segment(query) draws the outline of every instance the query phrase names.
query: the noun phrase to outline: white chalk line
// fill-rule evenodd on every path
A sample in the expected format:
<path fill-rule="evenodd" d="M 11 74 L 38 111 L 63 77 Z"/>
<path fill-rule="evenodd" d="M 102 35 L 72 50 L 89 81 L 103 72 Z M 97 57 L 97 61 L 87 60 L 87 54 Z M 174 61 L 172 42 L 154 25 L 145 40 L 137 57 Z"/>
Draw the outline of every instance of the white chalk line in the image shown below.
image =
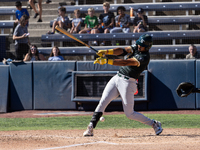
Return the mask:
<path fill-rule="evenodd" d="M 80 146 L 89 145 L 93 144 L 102 143 L 114 145 L 120 145 L 116 143 L 107 142 L 103 141 L 99 141 L 97 142 L 87 143 L 77 144 L 65 146 L 55 147 L 50 148 L 38 149 L 35 150 L 45 150 L 58 149 L 66 148 Z"/>

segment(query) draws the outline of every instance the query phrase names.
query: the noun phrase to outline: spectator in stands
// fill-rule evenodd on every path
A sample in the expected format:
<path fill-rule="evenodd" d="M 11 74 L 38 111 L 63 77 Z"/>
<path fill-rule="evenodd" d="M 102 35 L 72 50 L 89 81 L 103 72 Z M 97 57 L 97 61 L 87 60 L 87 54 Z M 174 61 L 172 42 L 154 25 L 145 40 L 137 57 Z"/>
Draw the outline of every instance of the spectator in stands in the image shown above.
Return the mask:
<path fill-rule="evenodd" d="M 55 32 L 55 28 L 58 24 L 59 27 L 66 29 L 64 30 L 69 30 L 67 29 L 71 27 L 71 26 L 69 18 L 66 16 L 65 17 L 66 12 L 66 8 L 64 7 L 60 7 L 58 11 L 59 15 L 59 17 L 57 17 L 56 22 L 55 20 L 52 26 L 52 31 L 49 31 L 48 34 L 54 34 Z"/>
<path fill-rule="evenodd" d="M 85 18 L 84 25 L 85 23 L 85 28 L 79 32 L 79 34 L 84 33 L 90 33 L 92 29 L 97 29 L 98 25 L 98 20 L 96 16 L 94 16 L 95 10 L 94 12 L 94 8 L 89 8 L 88 10 L 88 14 Z"/>
<path fill-rule="evenodd" d="M 142 8 L 138 8 L 136 12 L 137 14 L 134 19 L 133 28 L 133 33 L 135 33 L 146 32 L 147 30 L 148 21 L 148 17 L 145 15 L 144 14 L 144 10 Z M 134 40 L 132 40 L 132 44 L 135 44 L 136 41 Z"/>
<path fill-rule="evenodd" d="M 90 34 L 92 29 L 97 29 L 98 27 L 98 20 L 96 16 L 94 16 L 95 10 L 94 12 L 94 8 L 89 8 L 88 10 L 88 14 L 85 18 L 84 25 L 85 23 L 85 28 L 79 32 L 79 34 L 86 33 Z M 88 45 L 91 45 L 91 41 L 88 41 Z"/>
<path fill-rule="evenodd" d="M 191 44 L 189 47 L 189 52 L 190 52 L 187 56 L 186 54 L 186 59 L 196 59 L 200 58 L 200 56 L 198 52 L 197 53 L 197 49 L 195 45 Z"/>
<path fill-rule="evenodd" d="M 61 56 L 61 54 L 59 48 L 56 46 L 55 45 L 52 49 L 50 56 L 48 60 L 49 61 L 61 61 L 65 59 Z"/>
<path fill-rule="evenodd" d="M 72 21 L 72 27 L 70 31 L 70 33 L 78 33 L 81 29 L 82 18 L 80 18 L 80 11 L 81 10 L 78 9 L 74 10 L 74 12 L 75 17 Z"/>
<path fill-rule="evenodd" d="M 103 5 L 104 12 L 102 15 L 101 13 L 99 17 L 100 21 L 100 24 L 98 28 L 99 29 L 93 29 L 91 32 L 91 34 L 102 33 L 106 33 L 104 34 L 111 32 L 109 31 L 113 28 L 114 24 L 114 13 L 113 13 L 109 11 L 110 5 L 110 3 L 108 2 L 104 2 Z M 97 41 L 94 41 L 92 44 L 92 45 L 97 46 Z M 105 41 L 104 41 L 99 45 L 101 46 L 105 46 Z"/>
<path fill-rule="evenodd" d="M 23 61 L 36 61 L 45 60 L 45 57 L 41 54 L 39 52 L 36 45 L 31 45 L 30 48 Z"/>
<path fill-rule="evenodd" d="M 30 6 L 31 6 L 35 13 L 34 17 L 32 18 L 37 18 L 38 14 L 39 16 L 39 18 L 37 22 L 42 22 L 42 0 L 38 0 L 38 12 L 35 6 L 34 0 L 29 0 Z"/>
<path fill-rule="evenodd" d="M 16 20 L 15 20 L 13 28 L 13 33 L 16 27 L 19 23 L 19 21 L 21 17 L 21 16 L 26 15 L 30 18 L 29 14 L 26 8 L 22 8 L 22 3 L 20 1 L 16 1 L 15 5 L 17 10 L 15 14 L 16 16 Z M 28 24 L 27 25 L 28 27 Z"/>
<path fill-rule="evenodd" d="M 130 28 L 129 28 L 131 20 L 130 19 L 130 15 L 126 14 L 125 13 L 126 9 L 124 8 L 126 7 L 120 6 L 117 8 L 117 12 L 118 14 L 115 18 L 115 24 L 116 28 L 115 26 L 114 28 L 110 30 L 110 33 L 118 33 L 120 32 L 127 33 L 131 32 Z M 112 45 L 116 45 L 116 41 L 112 41 Z M 126 45 L 129 45 L 129 40 L 126 40 Z"/>
<path fill-rule="evenodd" d="M 15 40 L 15 46 L 16 56 L 18 60 L 23 60 L 23 55 L 26 55 L 27 51 L 28 53 L 30 43 L 29 41 L 28 34 L 29 36 L 28 31 L 27 25 L 29 18 L 29 17 L 25 15 L 23 15 L 20 19 L 19 23 L 15 29 L 13 35 L 13 40 Z"/>
<path fill-rule="evenodd" d="M 138 8 L 136 12 L 137 12 L 137 14 L 134 19 L 134 26 L 133 33 L 146 32 L 147 31 L 148 19 L 146 15 L 144 15 L 144 10 L 142 8 Z"/>

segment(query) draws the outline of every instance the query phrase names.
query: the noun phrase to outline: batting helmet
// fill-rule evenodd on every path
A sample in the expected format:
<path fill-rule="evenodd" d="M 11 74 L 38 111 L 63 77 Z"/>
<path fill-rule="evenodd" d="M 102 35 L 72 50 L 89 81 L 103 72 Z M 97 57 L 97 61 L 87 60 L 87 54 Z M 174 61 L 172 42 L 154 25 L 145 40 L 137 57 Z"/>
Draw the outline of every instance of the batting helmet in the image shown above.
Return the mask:
<path fill-rule="evenodd" d="M 146 48 L 146 50 L 148 50 L 152 47 L 153 41 L 151 36 L 147 34 L 143 34 L 143 36 L 142 34 L 136 42 L 136 44 Z"/>

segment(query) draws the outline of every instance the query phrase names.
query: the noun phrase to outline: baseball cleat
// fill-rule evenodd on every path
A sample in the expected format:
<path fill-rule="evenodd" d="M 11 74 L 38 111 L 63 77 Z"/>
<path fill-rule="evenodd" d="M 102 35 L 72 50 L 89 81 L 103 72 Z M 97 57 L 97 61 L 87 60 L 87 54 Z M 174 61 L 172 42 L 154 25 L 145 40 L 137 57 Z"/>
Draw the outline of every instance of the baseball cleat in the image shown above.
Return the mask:
<path fill-rule="evenodd" d="M 153 127 L 154 130 L 156 135 L 159 135 L 163 130 L 161 126 L 161 123 L 158 121 L 154 120 Z"/>
<path fill-rule="evenodd" d="M 87 129 L 83 134 L 83 136 L 93 136 L 93 126 L 88 126 Z"/>

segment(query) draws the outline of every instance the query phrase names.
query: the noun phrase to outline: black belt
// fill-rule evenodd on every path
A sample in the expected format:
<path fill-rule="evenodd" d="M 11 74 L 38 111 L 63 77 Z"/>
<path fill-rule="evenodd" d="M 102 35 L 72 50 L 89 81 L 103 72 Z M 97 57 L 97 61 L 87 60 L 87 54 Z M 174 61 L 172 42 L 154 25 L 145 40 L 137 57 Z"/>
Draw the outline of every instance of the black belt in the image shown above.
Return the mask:
<path fill-rule="evenodd" d="M 117 73 L 119 77 L 123 77 L 124 79 L 129 80 L 130 78 L 130 77 L 123 75 L 119 73 Z"/>

